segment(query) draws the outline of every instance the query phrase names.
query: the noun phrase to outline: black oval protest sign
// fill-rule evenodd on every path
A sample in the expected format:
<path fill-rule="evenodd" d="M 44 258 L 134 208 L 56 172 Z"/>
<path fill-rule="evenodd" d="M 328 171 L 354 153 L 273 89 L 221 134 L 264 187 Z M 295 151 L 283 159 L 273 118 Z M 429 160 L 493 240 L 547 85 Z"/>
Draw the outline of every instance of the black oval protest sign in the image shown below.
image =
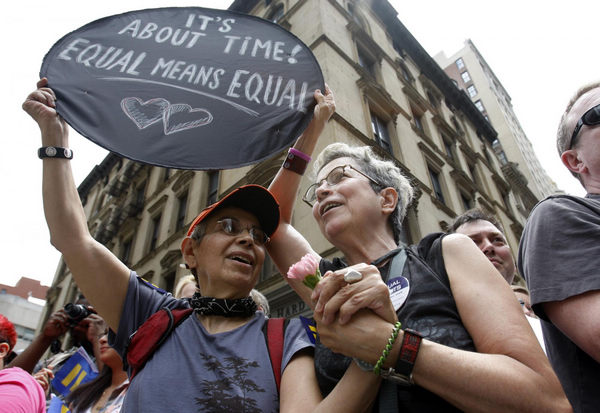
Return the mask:
<path fill-rule="evenodd" d="M 161 166 L 186 169 L 223 169 L 243 166 L 262 160 L 291 144 L 312 118 L 313 90 L 325 88 L 321 70 L 310 49 L 292 34 L 275 24 L 256 17 L 229 11 L 200 8 L 162 8 L 130 12 L 104 18 L 88 24 L 60 39 L 44 58 L 40 74 L 48 78 L 50 87 L 57 93 L 57 111 L 79 133 L 105 148 L 131 159 Z"/>

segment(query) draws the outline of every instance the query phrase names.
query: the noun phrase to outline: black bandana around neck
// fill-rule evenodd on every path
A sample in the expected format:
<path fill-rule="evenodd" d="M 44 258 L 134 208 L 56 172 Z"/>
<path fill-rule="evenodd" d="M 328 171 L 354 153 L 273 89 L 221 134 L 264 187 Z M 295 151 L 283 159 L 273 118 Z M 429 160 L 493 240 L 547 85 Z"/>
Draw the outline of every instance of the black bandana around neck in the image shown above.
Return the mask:
<path fill-rule="evenodd" d="M 197 314 L 204 315 L 214 315 L 228 317 L 249 317 L 254 315 L 258 307 L 251 297 L 247 297 L 239 299 L 220 299 L 212 297 L 206 297 L 197 292 L 196 292 L 189 302 L 191 306 Z"/>

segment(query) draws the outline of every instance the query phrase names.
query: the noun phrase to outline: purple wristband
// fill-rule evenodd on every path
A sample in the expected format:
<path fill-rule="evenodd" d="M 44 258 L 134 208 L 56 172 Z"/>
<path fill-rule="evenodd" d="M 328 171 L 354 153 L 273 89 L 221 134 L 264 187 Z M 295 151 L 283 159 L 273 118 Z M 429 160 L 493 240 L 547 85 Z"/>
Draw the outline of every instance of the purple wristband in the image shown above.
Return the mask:
<path fill-rule="evenodd" d="M 306 161 L 306 162 L 310 162 L 311 161 L 311 157 L 308 155 L 292 147 L 293 148 L 290 148 L 288 152 Z"/>
<path fill-rule="evenodd" d="M 282 167 L 298 174 L 303 175 L 309 162 L 311 157 L 298 150 L 293 148 L 290 148 L 282 165 Z"/>

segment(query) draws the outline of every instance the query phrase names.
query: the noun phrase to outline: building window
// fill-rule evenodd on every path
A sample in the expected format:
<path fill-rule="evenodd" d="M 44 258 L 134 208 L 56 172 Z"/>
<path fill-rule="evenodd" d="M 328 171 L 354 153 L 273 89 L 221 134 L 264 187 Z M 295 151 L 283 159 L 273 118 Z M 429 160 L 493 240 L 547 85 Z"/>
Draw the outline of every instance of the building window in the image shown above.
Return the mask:
<path fill-rule="evenodd" d="M 463 205 L 463 207 L 465 211 L 471 209 L 473 206 L 471 198 L 467 196 L 461 191 L 460 194 L 461 201 Z"/>
<path fill-rule="evenodd" d="M 130 258 L 132 246 L 132 238 L 128 238 L 127 240 L 123 241 L 121 248 L 121 252 L 120 256 L 121 260 L 124 264 L 129 265 L 130 263 Z"/>
<path fill-rule="evenodd" d="M 279 275 L 279 273 L 273 262 L 268 254 L 266 254 L 259 278 L 260 282 L 271 278 L 276 275 Z"/>
<path fill-rule="evenodd" d="M 505 152 L 501 149 L 497 151 L 497 155 L 502 165 L 506 165 L 508 162 Z"/>
<path fill-rule="evenodd" d="M 471 81 L 470 75 L 469 75 L 468 71 L 466 71 L 461 73 L 461 76 L 464 83 L 467 83 Z"/>
<path fill-rule="evenodd" d="M 219 175 L 219 171 L 210 171 L 206 174 L 208 174 L 208 178 L 207 201 L 207 206 L 212 204 L 216 202 L 218 197 L 218 189 Z"/>
<path fill-rule="evenodd" d="M 471 176 L 473 180 L 473 182 L 478 183 L 478 178 L 477 174 L 476 167 L 474 164 L 470 163 L 468 163 L 468 169 Z"/>
<path fill-rule="evenodd" d="M 437 108 L 439 105 L 439 103 L 437 99 L 433 94 L 431 91 L 427 91 L 427 96 L 429 101 L 434 108 Z"/>
<path fill-rule="evenodd" d="M 367 25 L 364 19 L 360 14 L 353 3 L 349 2 L 347 6 L 349 14 L 351 15 L 353 20 L 364 30 L 367 31 Z"/>
<path fill-rule="evenodd" d="M 498 188 L 504 205 L 508 212 L 512 213 L 512 211 L 510 207 L 510 200 L 509 193 L 506 191 L 502 189 Z"/>
<path fill-rule="evenodd" d="M 378 145 L 380 146 L 390 153 L 392 153 L 391 141 L 389 136 L 389 132 L 387 126 L 385 122 L 375 114 L 371 113 L 371 123 L 374 137 Z"/>
<path fill-rule="evenodd" d="M 467 91 L 470 97 L 472 98 L 477 95 L 477 91 L 474 85 L 470 85 L 469 87 L 468 85 Z"/>
<path fill-rule="evenodd" d="M 445 151 L 447 155 L 450 159 L 454 159 L 454 157 L 453 144 L 444 136 L 442 136 L 442 138 L 444 146 Z"/>
<path fill-rule="evenodd" d="M 422 117 L 418 115 L 415 115 L 414 118 L 415 126 L 418 127 L 416 128 L 422 132 L 424 132 L 423 124 L 422 121 Z"/>
<path fill-rule="evenodd" d="M 163 182 L 164 182 L 168 181 L 171 175 L 171 169 L 169 168 L 165 168 L 163 178 Z"/>
<path fill-rule="evenodd" d="M 485 148 L 482 149 L 482 150 L 487 161 L 489 165 L 493 165 L 491 156 L 490 155 L 489 151 Z"/>
<path fill-rule="evenodd" d="M 465 67 L 464 62 L 462 58 L 460 58 L 456 60 L 455 63 L 458 69 L 461 70 Z"/>
<path fill-rule="evenodd" d="M 186 212 L 187 208 L 188 194 L 186 191 L 185 193 L 178 197 L 178 207 L 176 220 L 175 231 L 177 231 L 183 227 L 185 223 Z"/>
<path fill-rule="evenodd" d="M 171 293 L 174 293 L 173 288 L 174 290 L 175 272 L 176 271 L 173 271 L 168 273 L 163 276 L 164 282 L 164 290 Z"/>
<path fill-rule="evenodd" d="M 477 100 L 475 103 L 475 105 L 480 112 L 484 112 L 484 110 L 485 110 L 482 102 L 480 101 L 482 100 Z"/>
<path fill-rule="evenodd" d="M 439 173 L 430 167 L 428 167 L 428 169 L 433 189 L 435 196 L 441 203 L 445 205 L 445 202 L 441 185 Z"/>
<path fill-rule="evenodd" d="M 145 188 L 146 184 L 144 181 L 141 185 L 136 188 L 136 205 L 143 205 L 144 200 L 145 196 Z"/>
<path fill-rule="evenodd" d="M 457 132 L 460 134 L 462 133 L 462 129 L 458 121 L 455 116 L 452 116 L 452 122 Z"/>
<path fill-rule="evenodd" d="M 423 133 L 425 132 L 423 121 L 423 114 L 418 112 L 413 108 L 411 106 L 411 111 L 413 116 L 413 120 L 416 128 L 419 131 Z"/>
<path fill-rule="evenodd" d="M 360 48 L 358 48 L 358 61 L 361 67 L 367 71 L 373 78 L 376 78 L 376 61 L 364 51 Z"/>
<path fill-rule="evenodd" d="M 400 64 L 400 69 L 403 77 L 405 81 L 410 82 L 412 82 L 412 77 L 408 69 L 404 64 Z"/>
<path fill-rule="evenodd" d="M 269 13 L 267 18 L 266 19 L 274 23 L 278 23 L 281 18 L 283 17 L 284 13 L 284 8 L 283 4 L 279 4 Z"/>
<path fill-rule="evenodd" d="M 158 241 L 160 226 L 161 218 L 161 214 L 157 214 L 152 220 L 152 224 L 151 237 L 149 247 L 149 251 L 152 251 L 156 248 Z"/>

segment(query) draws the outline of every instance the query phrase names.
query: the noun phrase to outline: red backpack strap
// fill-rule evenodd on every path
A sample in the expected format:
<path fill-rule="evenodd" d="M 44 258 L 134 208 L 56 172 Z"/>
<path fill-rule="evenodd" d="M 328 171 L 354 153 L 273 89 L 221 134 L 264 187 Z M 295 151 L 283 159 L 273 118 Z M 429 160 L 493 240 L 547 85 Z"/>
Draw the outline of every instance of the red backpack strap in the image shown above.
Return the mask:
<path fill-rule="evenodd" d="M 281 378 L 281 367 L 283 354 L 284 340 L 284 333 L 287 319 L 283 318 L 269 318 L 265 324 L 266 326 L 266 340 L 274 376 L 276 383 L 278 393 L 279 393 Z"/>
<path fill-rule="evenodd" d="M 130 336 L 128 344 L 125 351 L 125 368 L 129 367 L 131 369 L 130 380 L 142 369 L 147 361 L 169 336 L 175 328 L 193 312 L 193 309 L 189 308 L 170 309 L 165 307 L 156 312 L 150 317 Z"/>

